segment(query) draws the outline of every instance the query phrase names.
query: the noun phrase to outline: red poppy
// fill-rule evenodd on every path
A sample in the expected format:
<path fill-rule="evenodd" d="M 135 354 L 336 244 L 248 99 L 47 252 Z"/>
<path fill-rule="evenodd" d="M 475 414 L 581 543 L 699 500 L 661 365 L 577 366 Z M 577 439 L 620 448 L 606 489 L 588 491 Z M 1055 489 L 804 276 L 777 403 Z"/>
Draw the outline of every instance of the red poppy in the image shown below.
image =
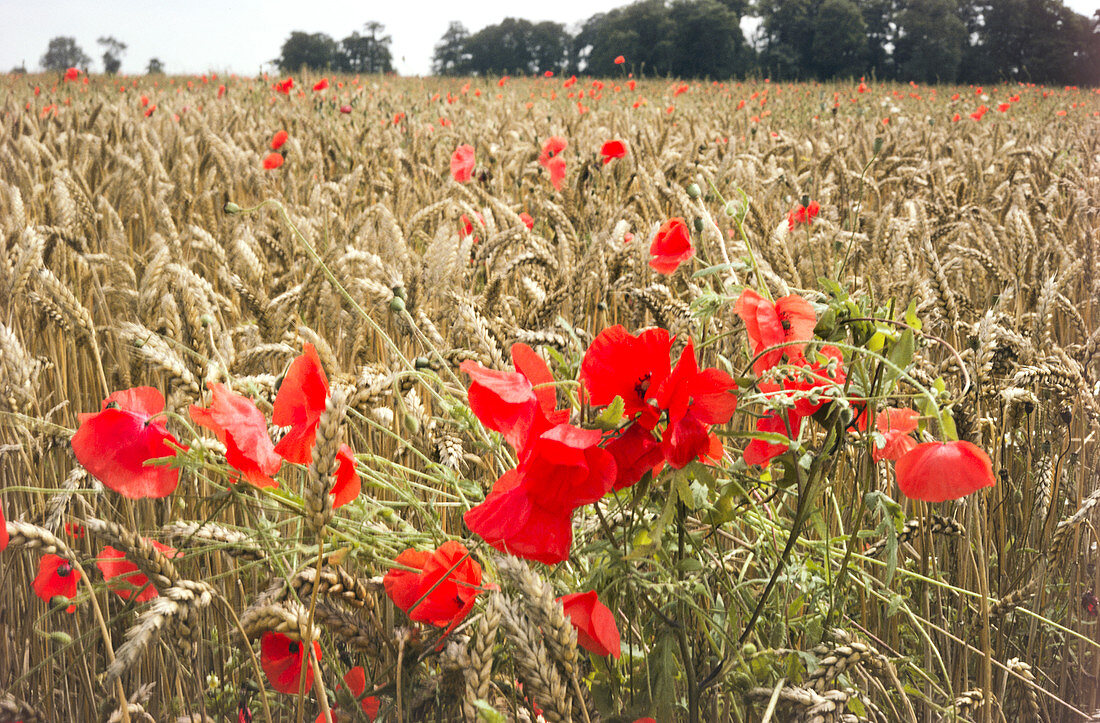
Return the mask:
<path fill-rule="evenodd" d="M 144 114 L 145 118 L 151 117 L 157 109 L 157 105 L 153 105 L 148 107 Z"/>
<path fill-rule="evenodd" d="M 279 130 L 274 135 L 270 143 L 271 150 L 279 150 L 285 143 L 288 139 L 288 133 L 284 130 Z"/>
<path fill-rule="evenodd" d="M 546 509 L 534 502 L 519 470 L 511 469 L 498 479 L 490 493 L 482 503 L 468 511 L 463 517 L 467 527 L 494 548 L 503 552 L 549 565 L 560 563 L 568 559 L 572 540 L 572 513 Z"/>
<path fill-rule="evenodd" d="M 320 92 L 328 89 L 329 85 L 327 78 L 323 78 L 313 86 L 313 92 Z"/>
<path fill-rule="evenodd" d="M 612 489 L 616 476 L 615 462 L 611 454 L 599 446 L 603 435 L 597 430 L 587 430 L 568 424 L 560 424 L 543 433 L 531 443 L 518 470 L 533 502 L 541 508 L 557 512 L 571 512 L 578 507 L 595 502 Z"/>
<path fill-rule="evenodd" d="M 2 505 L 0 505 L 0 551 L 4 550 L 9 543 L 9 534 L 6 527 L 6 522 Z"/>
<path fill-rule="evenodd" d="M 815 354 L 813 363 L 806 363 L 804 359 L 801 369 L 790 371 L 780 384 L 773 382 L 760 381 L 759 388 L 770 396 L 780 392 L 789 397 L 795 397 L 794 393 L 800 393 L 794 400 L 794 412 L 803 417 L 811 416 L 832 398 L 820 394 L 817 402 L 805 395 L 813 390 L 843 385 L 846 380 L 846 373 L 843 366 L 843 356 L 839 349 L 831 345 L 825 345 Z M 820 361 L 821 357 L 826 359 L 825 364 Z"/>
<path fill-rule="evenodd" d="M 889 460 L 897 460 L 917 446 L 917 442 L 909 435 L 918 428 L 919 412 L 911 409 L 888 408 L 874 415 L 876 431 L 885 438 L 885 445 L 880 448 L 876 446 L 871 454 L 874 461 Z M 865 432 L 868 425 L 868 414 L 862 414 L 857 419 L 857 428 Z"/>
<path fill-rule="evenodd" d="M 625 58 L 623 55 L 619 55 L 614 59 L 614 63 L 618 65 L 625 63 Z"/>
<path fill-rule="evenodd" d="M 283 165 L 285 159 L 280 153 L 271 153 L 265 157 L 262 165 L 265 170 L 272 170 L 277 169 Z"/>
<path fill-rule="evenodd" d="M 789 443 L 776 443 L 768 442 L 762 439 L 752 439 L 746 447 L 743 454 L 746 464 L 766 467 L 772 459 L 785 453 L 789 450 Z M 781 412 L 771 411 L 757 421 L 756 428 L 758 432 L 773 433 L 787 436 L 787 424 Z M 792 410 L 787 412 L 790 425 L 790 433 L 792 439 L 798 436 L 801 424 L 801 417 Z"/>
<path fill-rule="evenodd" d="M 745 289 L 736 302 L 735 311 L 745 323 L 754 354 L 758 357 L 753 368 L 757 375 L 776 365 L 785 354 L 791 359 L 801 361 L 805 343 L 813 338 L 813 331 L 816 324 L 816 315 L 808 301 L 797 295 L 789 295 L 772 302 L 762 297 L 751 289 Z M 799 342 L 763 353 L 769 347 L 791 342 Z"/>
<path fill-rule="evenodd" d="M 612 488 L 617 491 L 627 488 L 638 482 L 646 473 L 651 471 L 656 475 L 659 467 L 663 466 L 664 454 L 659 441 L 655 438 L 650 430 L 637 423 L 631 425 L 622 433 L 605 441 L 603 446 L 614 458 L 616 465 L 616 478 Z"/>
<path fill-rule="evenodd" d="M 821 209 L 818 201 L 813 201 L 807 206 L 800 205 L 789 213 L 788 220 L 788 226 L 790 230 L 794 229 L 795 225 L 800 223 L 810 225 Z"/>
<path fill-rule="evenodd" d="M 150 99 L 145 95 L 140 95 L 139 101 L 142 107 L 147 107 L 150 101 Z"/>
<path fill-rule="evenodd" d="M 899 459 L 894 466 L 900 491 L 908 497 L 929 502 L 940 502 L 964 497 L 978 490 L 996 484 L 991 461 L 986 452 L 970 442 L 962 441 L 920 443 Z"/>
<path fill-rule="evenodd" d="M 219 84 L 217 91 L 217 98 L 222 98 L 226 91 L 226 86 L 223 84 Z"/>
<path fill-rule="evenodd" d="M 529 214 L 525 212 L 521 212 L 519 216 L 521 220 L 528 229 L 529 230 L 533 230 L 534 223 L 534 219 Z"/>
<path fill-rule="evenodd" d="M 668 424 L 662 437 L 662 447 L 666 461 L 673 467 L 679 469 L 695 459 L 711 455 L 713 445 L 709 426 L 728 423 L 736 409 L 736 383 L 730 375 L 716 368 L 698 369 L 693 343 L 690 339 L 675 368 L 657 392 L 657 404 L 668 412 Z"/>
<path fill-rule="evenodd" d="M 96 563 L 108 584 L 109 588 L 124 600 L 130 600 L 138 590 L 136 602 L 145 602 L 159 596 L 158 590 L 150 584 L 147 576 L 139 572 L 136 564 L 127 560 L 123 552 L 107 545 L 100 553 Z M 174 548 L 146 538 L 158 550 L 171 560 L 181 554 Z"/>
<path fill-rule="evenodd" d="M 617 659 L 621 656 L 621 641 L 613 613 L 599 601 L 595 590 L 583 593 L 575 593 L 558 598 L 577 633 L 577 642 L 582 647 L 595 655 L 604 656 L 610 655 Z"/>
<path fill-rule="evenodd" d="M 475 164 L 475 149 L 470 144 L 463 144 L 458 146 L 451 157 L 450 166 L 452 178 L 459 183 L 465 183 L 470 181 L 472 177 Z"/>
<path fill-rule="evenodd" d="M 80 73 L 79 69 L 75 67 L 71 67 L 66 70 L 64 77 L 64 81 L 71 81 L 76 80 Z"/>
<path fill-rule="evenodd" d="M 220 442 L 226 446 L 226 462 L 239 472 L 241 478 L 257 487 L 277 487 L 278 483 L 270 476 L 277 473 L 282 463 L 282 458 L 276 453 L 267 430 L 267 422 L 264 415 L 249 398 L 233 393 L 222 383 L 208 383 L 212 398 L 208 407 L 193 405 L 189 408 L 191 419 L 197 424 L 214 432 Z"/>
<path fill-rule="evenodd" d="M 659 387 L 671 373 L 670 353 L 672 341 L 668 331 L 663 329 L 648 329 L 635 336 L 626 331 L 620 324 L 604 329 L 590 344 L 581 363 L 580 381 L 591 405 L 599 406 L 608 405 L 620 396 L 624 404 L 624 413 L 628 418 L 641 413 L 639 422 L 648 429 L 652 429 L 658 421 L 658 412 L 650 403 Z"/>
<path fill-rule="evenodd" d="M 292 77 L 285 78 L 285 80 L 278 82 L 273 86 L 276 91 L 282 94 L 289 95 L 294 85 L 294 81 Z"/>
<path fill-rule="evenodd" d="M 352 110 L 351 106 L 346 104 L 339 107 L 339 112 L 343 114 L 351 114 Z"/>
<path fill-rule="evenodd" d="M 692 258 L 695 252 L 685 220 L 679 217 L 674 217 L 663 224 L 658 231 L 651 244 L 650 251 L 652 258 L 648 264 L 659 273 L 667 275 L 671 274 L 678 268 L 680 264 Z"/>
<path fill-rule="evenodd" d="M 342 444 L 338 450 L 336 458 L 338 464 L 335 474 L 335 482 L 330 493 L 334 496 L 333 507 L 338 508 L 357 498 L 361 491 L 361 481 L 355 467 L 354 451 L 348 444 Z"/>
<path fill-rule="evenodd" d="M 164 410 L 165 400 L 160 391 L 151 387 L 136 387 L 114 393 L 102 401 L 100 413 L 79 415 L 80 426 L 71 441 L 73 451 L 78 461 L 95 477 L 112 490 L 132 499 L 165 497 L 175 491 L 179 478 L 179 470 L 162 466 L 147 466 L 147 462 L 154 459 L 174 456 L 176 452 L 171 445 L 181 446 L 176 438 L 168 432 L 164 418 L 152 420 Z"/>
<path fill-rule="evenodd" d="M 292 427 L 273 449 L 285 460 L 293 463 L 308 464 L 312 461 L 312 451 L 320 418 L 325 409 L 328 396 L 328 381 L 314 346 L 310 342 L 303 345 L 303 353 L 292 362 L 279 388 L 273 407 L 272 421 L 275 425 Z"/>
<path fill-rule="evenodd" d="M 485 426 L 502 434 L 517 451 L 522 452 L 533 435 L 537 435 L 568 418 L 568 411 L 555 409 L 556 397 L 553 387 L 546 386 L 554 380 L 544 361 L 526 344 L 514 344 L 511 350 L 512 360 L 517 372 L 505 372 L 488 369 L 473 361 L 464 361 L 459 368 L 471 377 L 471 384 L 467 392 L 470 408 Z M 535 385 L 542 386 L 537 392 Z"/>
<path fill-rule="evenodd" d="M 275 632 L 265 632 L 261 638 L 261 665 L 273 689 L 286 694 L 297 695 L 303 676 L 306 681 L 307 691 L 313 683 L 312 662 L 306 657 L 303 645 L 284 634 Z M 316 657 L 319 662 L 323 654 L 319 644 L 314 640 L 313 644 Z"/>
<path fill-rule="evenodd" d="M 470 612 L 480 591 L 482 572 L 480 565 L 470 557 L 467 548 L 457 541 L 450 540 L 444 543 L 433 553 L 407 549 L 398 556 L 396 563 L 420 572 L 398 568 L 390 569 L 382 579 L 387 594 L 396 605 L 407 613 L 412 620 L 444 628 L 457 624 Z"/>
<path fill-rule="evenodd" d="M 605 166 L 613 160 L 623 158 L 627 153 L 627 149 L 625 143 L 620 140 L 611 140 L 604 143 L 601 148 L 602 161 Z"/>
<path fill-rule="evenodd" d="M 80 577 L 80 573 L 73 567 L 70 561 L 55 554 L 44 554 L 40 560 L 38 573 L 33 582 L 33 589 L 38 597 L 48 603 L 56 596 L 72 599 L 75 595 Z M 65 612 L 71 613 L 75 612 L 75 605 L 69 605 Z"/>
<path fill-rule="evenodd" d="M 549 162 L 554 158 L 558 157 L 567 146 L 567 141 L 563 138 L 559 136 L 552 136 L 545 141 L 537 162 L 545 168 L 549 168 Z"/>

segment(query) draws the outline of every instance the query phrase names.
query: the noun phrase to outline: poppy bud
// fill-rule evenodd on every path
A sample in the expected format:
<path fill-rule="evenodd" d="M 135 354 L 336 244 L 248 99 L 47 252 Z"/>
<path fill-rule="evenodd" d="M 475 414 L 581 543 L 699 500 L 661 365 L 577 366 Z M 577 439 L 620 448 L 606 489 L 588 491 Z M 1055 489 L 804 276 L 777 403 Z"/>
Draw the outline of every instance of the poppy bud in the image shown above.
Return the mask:
<path fill-rule="evenodd" d="M 405 287 L 399 285 L 392 288 L 392 292 L 394 296 L 403 300 L 403 301 L 407 301 L 407 293 Z"/>
<path fill-rule="evenodd" d="M 876 137 L 873 142 L 873 154 L 878 155 L 881 151 L 883 147 L 884 143 L 884 139 L 881 137 Z"/>
<path fill-rule="evenodd" d="M 687 186 L 685 190 L 690 198 L 694 199 L 698 199 L 701 194 L 701 190 L 697 183 L 692 183 Z"/>
<path fill-rule="evenodd" d="M 802 194 L 800 201 L 800 205 L 804 207 L 809 206 L 810 202 L 810 198 L 808 194 Z"/>
<path fill-rule="evenodd" d="M 241 213 L 242 211 L 241 207 L 237 204 L 231 201 L 225 203 L 224 212 L 230 215 L 235 215 Z"/>
<path fill-rule="evenodd" d="M 726 203 L 724 209 L 724 213 L 729 217 L 735 217 L 740 216 L 742 209 L 741 202 L 733 200 Z"/>
<path fill-rule="evenodd" d="M 392 313 L 399 314 L 406 310 L 405 302 L 402 297 L 395 295 L 391 300 L 389 306 Z"/>
<path fill-rule="evenodd" d="M 419 433 L 420 427 L 419 421 L 413 414 L 405 414 L 403 419 L 404 427 L 410 434 L 415 435 Z"/>
<path fill-rule="evenodd" d="M 704 230 L 704 223 L 701 217 L 696 216 L 693 220 L 693 224 L 696 231 L 700 233 Z"/>

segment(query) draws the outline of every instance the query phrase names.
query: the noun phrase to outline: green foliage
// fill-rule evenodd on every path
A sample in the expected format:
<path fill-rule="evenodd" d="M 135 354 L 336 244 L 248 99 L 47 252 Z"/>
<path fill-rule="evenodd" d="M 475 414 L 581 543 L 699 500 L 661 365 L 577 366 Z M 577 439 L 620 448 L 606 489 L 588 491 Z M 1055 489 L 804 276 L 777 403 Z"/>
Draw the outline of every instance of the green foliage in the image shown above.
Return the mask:
<path fill-rule="evenodd" d="M 966 25 L 956 12 L 955 3 L 950 0 L 911 0 L 898 16 L 899 36 L 895 43 L 894 55 L 899 74 L 904 77 L 924 82 L 953 82 L 957 77 L 967 39 Z"/>
<path fill-rule="evenodd" d="M 461 26 L 452 25 L 441 42 L 442 51 L 437 47 L 436 66 L 451 68 L 457 73 L 474 75 L 539 74 L 549 71 L 560 72 L 567 66 L 570 37 L 562 24 L 550 22 L 533 23 L 525 19 L 507 18 L 500 23 L 489 26 L 463 39 Z"/>
<path fill-rule="evenodd" d="M 112 36 L 99 37 L 97 43 L 105 48 L 103 56 L 104 69 L 107 74 L 111 75 L 116 74 L 121 66 L 121 57 L 127 49 L 127 45 Z"/>
<path fill-rule="evenodd" d="M 294 30 L 283 44 L 276 62 L 283 72 L 296 72 L 304 68 L 314 70 L 330 69 L 334 66 L 336 57 L 337 44 L 329 35 L 322 33 L 315 33 L 311 34 Z"/>
<path fill-rule="evenodd" d="M 335 53 L 335 65 L 338 70 L 356 73 L 393 73 L 392 56 L 390 49 L 392 37 L 384 34 L 384 25 L 374 21 L 364 24 L 364 35 L 356 31 L 341 41 Z"/>
<path fill-rule="evenodd" d="M 50 39 L 46 52 L 39 61 L 44 70 L 51 71 L 63 71 L 71 67 L 86 69 L 92 60 L 77 44 L 75 38 L 71 37 L 60 36 Z"/>
<path fill-rule="evenodd" d="M 154 74 L 162 74 L 165 72 L 163 63 L 159 58 L 153 57 L 148 61 L 146 72 L 151 75 Z"/>

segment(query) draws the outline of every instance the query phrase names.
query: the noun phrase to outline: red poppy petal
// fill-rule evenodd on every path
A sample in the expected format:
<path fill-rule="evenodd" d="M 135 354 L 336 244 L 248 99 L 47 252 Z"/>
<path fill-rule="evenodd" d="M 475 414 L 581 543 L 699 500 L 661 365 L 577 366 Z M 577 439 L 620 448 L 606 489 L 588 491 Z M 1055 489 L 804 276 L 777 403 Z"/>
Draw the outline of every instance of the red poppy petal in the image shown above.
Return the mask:
<path fill-rule="evenodd" d="M 9 543 L 9 534 L 6 527 L 6 521 L 4 515 L 2 503 L 0 506 L 0 551 L 4 550 Z"/>
<path fill-rule="evenodd" d="M 115 404 L 118 408 L 147 418 L 152 417 L 162 412 L 165 407 L 165 399 L 162 393 L 156 388 L 146 386 L 132 388 L 115 392 L 102 401 L 101 410 L 106 410 L 111 403 Z"/>
<path fill-rule="evenodd" d="M 743 454 L 746 464 L 751 465 L 767 466 L 773 458 L 786 453 L 789 449 L 789 444 L 775 444 L 759 439 L 752 439 L 746 447 Z M 760 432 L 787 434 L 787 425 L 781 413 L 768 411 L 767 415 L 757 421 L 756 429 Z M 797 437 L 800 430 L 801 417 L 792 411 L 788 413 L 792 436 Z"/>
<path fill-rule="evenodd" d="M 361 482 L 355 466 L 354 452 L 350 446 L 342 443 L 337 453 L 338 466 L 335 475 L 335 482 L 331 491 L 334 497 L 333 507 L 338 508 L 354 500 L 361 493 Z"/>
<path fill-rule="evenodd" d="M 175 451 L 168 443 L 180 446 L 175 437 L 167 432 L 163 421 L 151 422 L 132 413 L 112 408 L 86 417 L 70 442 L 77 460 L 94 476 L 110 489 L 132 499 L 164 497 L 172 493 L 178 484 L 179 470 L 160 466 L 146 466 L 145 462 L 151 459 L 175 456 Z"/>
<path fill-rule="evenodd" d="M 775 306 L 776 312 L 782 323 L 785 341 L 794 341 L 805 342 L 812 339 L 816 321 L 816 314 L 809 302 L 797 295 L 788 295 L 777 300 Z M 789 355 L 792 350 L 803 351 L 805 345 L 802 344 L 786 348 Z"/>
<path fill-rule="evenodd" d="M 571 515 L 548 511 L 533 504 L 525 488 L 520 485 L 520 476 L 515 469 L 507 471 L 497 482 L 492 491 L 483 502 L 466 513 L 464 520 L 469 529 L 499 551 L 551 565 L 568 560 L 572 539 Z"/>
<path fill-rule="evenodd" d="M 313 343 L 304 343 L 303 353 L 292 362 L 281 384 L 273 406 L 272 422 L 278 426 L 299 426 L 310 422 L 324 411 L 328 395 L 328 381 Z"/>
<path fill-rule="evenodd" d="M 517 372 L 523 375 L 533 387 L 543 387 L 533 390 L 541 408 L 548 415 L 556 410 L 556 392 L 554 387 L 544 385 L 551 385 L 555 381 L 545 361 L 528 345 L 516 342 L 511 349 L 511 357 Z"/>
<path fill-rule="evenodd" d="M 978 490 L 996 484 L 991 461 L 986 452 L 972 443 L 964 441 L 921 443 L 896 462 L 895 469 L 898 485 L 903 494 L 910 498 L 931 502 L 940 502 L 964 497 Z"/>
<path fill-rule="evenodd" d="M 366 689 L 366 680 L 365 671 L 362 666 L 355 666 L 348 671 L 343 677 L 344 683 L 355 698 L 362 696 Z"/>

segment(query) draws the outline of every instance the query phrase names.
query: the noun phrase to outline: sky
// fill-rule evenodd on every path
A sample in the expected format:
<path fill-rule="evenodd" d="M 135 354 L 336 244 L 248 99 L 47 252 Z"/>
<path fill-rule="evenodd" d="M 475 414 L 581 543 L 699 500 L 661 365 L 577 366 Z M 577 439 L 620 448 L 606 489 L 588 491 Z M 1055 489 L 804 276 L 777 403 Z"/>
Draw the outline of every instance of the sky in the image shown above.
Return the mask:
<path fill-rule="evenodd" d="M 24 64 L 30 70 L 36 70 L 52 36 L 73 36 L 86 54 L 93 58 L 92 71 L 102 71 L 100 36 L 111 35 L 128 45 L 121 71 L 130 74 L 143 73 L 150 58 L 159 57 L 168 73 L 234 72 L 253 76 L 278 55 L 282 44 L 292 31 L 325 32 L 338 41 L 371 20 L 383 23 L 393 41 L 391 47 L 397 71 L 402 74 L 429 74 L 433 49 L 451 21 L 461 21 L 471 33 L 510 16 L 536 21 L 549 20 L 575 26 L 596 13 L 627 4 L 630 0 L 479 0 L 475 2 L 436 0 L 305 0 L 190 0 L 186 2 L 155 0 L 0 0 L 0 73 Z M 1089 17 L 1100 5 L 1100 0 L 1066 0 L 1066 5 Z"/>

